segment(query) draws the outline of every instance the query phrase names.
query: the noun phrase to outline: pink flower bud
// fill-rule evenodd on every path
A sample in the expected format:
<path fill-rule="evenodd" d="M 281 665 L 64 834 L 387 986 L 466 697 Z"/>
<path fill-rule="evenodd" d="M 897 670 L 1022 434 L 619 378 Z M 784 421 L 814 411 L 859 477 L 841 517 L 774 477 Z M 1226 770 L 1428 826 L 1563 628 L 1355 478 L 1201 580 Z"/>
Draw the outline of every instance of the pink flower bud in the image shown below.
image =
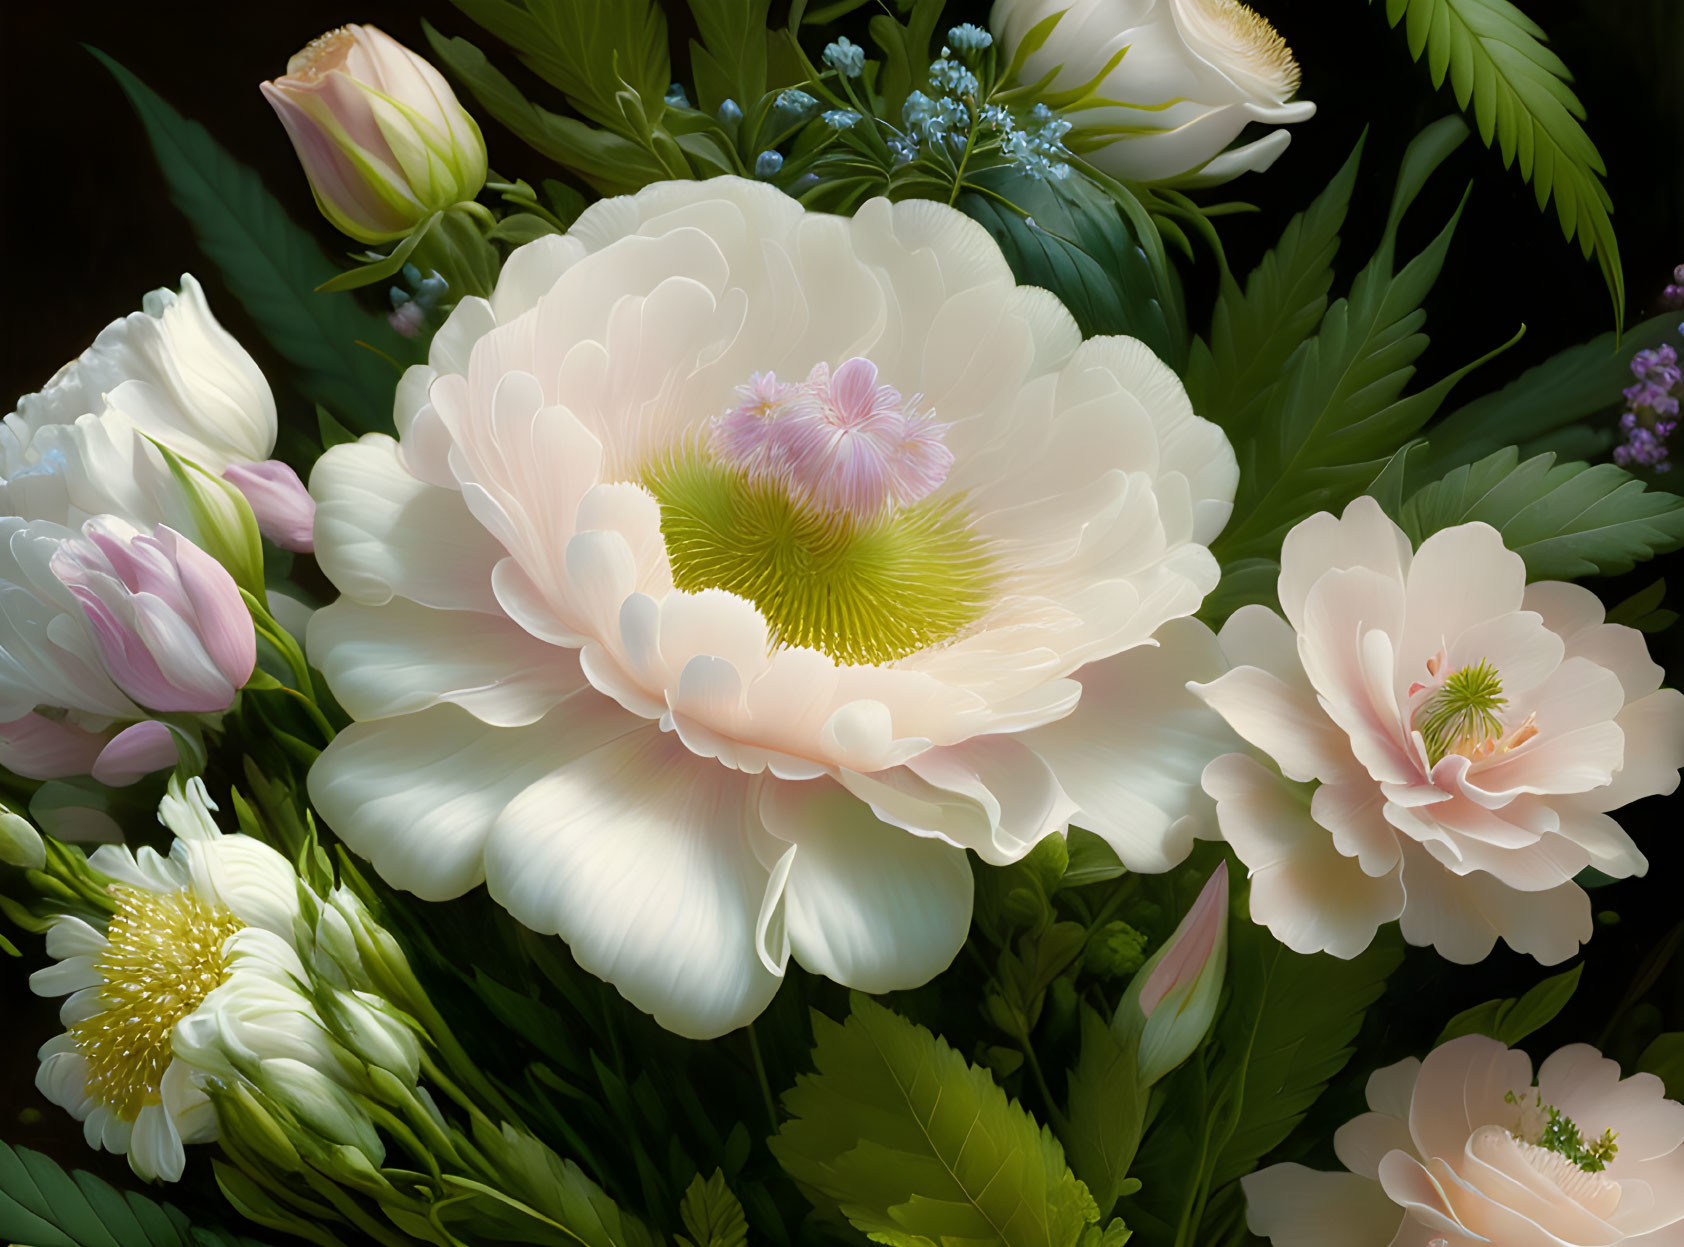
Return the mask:
<path fill-rule="evenodd" d="M 474 197 L 486 181 L 487 160 L 483 137 L 442 76 L 428 62 L 374 27 L 349 25 L 319 37 L 289 61 L 286 74 L 260 88 L 287 129 L 322 214 L 346 235 L 369 244 L 396 241 L 433 213 Z"/>
<path fill-rule="evenodd" d="M 23 778 L 41 780 L 87 774 L 106 743 L 106 735 L 86 730 L 71 722 L 39 712 L 31 712 L 16 720 L 0 725 L 0 765 Z"/>
<path fill-rule="evenodd" d="M 148 537 L 124 523 L 107 517 L 88 521 L 81 537 L 67 537 L 50 558 L 51 571 L 70 590 L 89 621 L 108 675 L 137 704 L 156 711 L 216 712 L 226 710 L 255 667 L 255 628 L 234 580 L 219 563 L 172 529 L 161 525 Z"/>
<path fill-rule="evenodd" d="M 1183 1062 L 1202 1044 L 1214 1018 L 1226 973 L 1229 882 L 1226 862 L 1218 866 L 1172 936 L 1136 975 L 1118 1011 L 1116 1025 L 1139 1034 L 1138 1067 L 1142 1085 L 1152 1085 Z"/>
<path fill-rule="evenodd" d="M 92 777 L 98 782 L 113 787 L 127 786 L 152 773 L 175 765 L 180 757 L 174 734 L 164 723 L 149 720 L 137 723 L 123 730 L 102 750 L 91 769 Z"/>
<path fill-rule="evenodd" d="M 293 552 L 308 553 L 313 551 L 313 527 L 315 504 L 303 483 L 292 468 L 278 459 L 256 463 L 231 465 L 223 474 L 223 478 L 240 490 L 250 505 L 262 534 L 280 548 Z"/>

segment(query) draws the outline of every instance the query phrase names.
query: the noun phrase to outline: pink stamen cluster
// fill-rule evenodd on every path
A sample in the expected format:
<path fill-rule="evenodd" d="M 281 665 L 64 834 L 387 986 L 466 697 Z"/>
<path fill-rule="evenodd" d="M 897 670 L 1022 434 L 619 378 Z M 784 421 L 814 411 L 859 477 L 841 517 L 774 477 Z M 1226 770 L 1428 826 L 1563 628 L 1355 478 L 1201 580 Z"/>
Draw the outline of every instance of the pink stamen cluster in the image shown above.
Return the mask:
<path fill-rule="evenodd" d="M 794 495 L 816 507 L 871 518 L 889 508 L 907 506 L 928 496 L 945 481 L 955 459 L 942 440 L 948 426 L 933 421 L 933 413 L 916 411 L 917 395 L 908 401 L 892 386 L 877 384 L 878 369 L 870 360 L 855 356 L 832 372 L 826 363 L 817 364 L 803 383 L 779 383 L 774 373 L 757 373 L 736 392 L 744 401 L 712 420 L 712 450 L 723 460 L 756 475 L 774 476 Z"/>

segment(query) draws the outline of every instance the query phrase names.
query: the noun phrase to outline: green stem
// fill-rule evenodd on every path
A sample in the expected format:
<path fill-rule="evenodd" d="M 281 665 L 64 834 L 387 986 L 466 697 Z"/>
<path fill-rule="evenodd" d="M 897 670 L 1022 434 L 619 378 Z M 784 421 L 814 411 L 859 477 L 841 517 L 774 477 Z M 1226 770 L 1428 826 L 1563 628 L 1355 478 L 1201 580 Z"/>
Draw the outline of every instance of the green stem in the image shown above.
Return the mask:
<path fill-rule="evenodd" d="M 766 1109 L 770 1126 L 775 1134 L 779 1126 L 775 1101 L 766 1071 L 760 1046 L 754 1024 L 750 1023 L 747 1028 L 749 1046 L 757 1079 Z"/>

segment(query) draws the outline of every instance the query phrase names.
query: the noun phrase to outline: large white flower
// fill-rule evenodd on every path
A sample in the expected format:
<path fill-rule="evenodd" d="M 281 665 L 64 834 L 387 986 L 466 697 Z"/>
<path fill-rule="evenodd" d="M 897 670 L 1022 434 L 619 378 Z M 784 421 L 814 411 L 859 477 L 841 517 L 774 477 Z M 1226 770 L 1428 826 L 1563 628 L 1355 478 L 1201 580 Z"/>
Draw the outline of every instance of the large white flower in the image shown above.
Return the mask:
<path fill-rule="evenodd" d="M 178 834 L 169 856 L 108 845 L 90 855 L 90 865 L 111 878 L 115 912 L 103 929 L 75 916 L 60 916 L 46 934 L 47 952 L 57 963 L 34 973 L 30 985 L 41 995 L 68 995 L 60 1013 L 67 1030 L 42 1045 L 36 1083 L 43 1094 L 82 1121 L 88 1145 L 127 1155 L 135 1172 L 148 1179 L 177 1180 L 184 1169 L 184 1145 L 217 1137 L 216 1114 L 189 1064 L 175 1050 L 176 1028 L 195 1015 L 250 1011 L 249 999 L 284 990 L 304 973 L 291 944 L 298 907 L 296 875 L 283 857 L 256 839 L 222 835 L 211 820 L 202 783 L 196 779 L 165 797 L 159 817 Z M 303 1027 L 264 1027 L 264 1055 L 330 1061 L 327 1047 Z"/>
<path fill-rule="evenodd" d="M 1294 1164 L 1273 1165 L 1243 1179 L 1251 1228 L 1279 1247 L 1671 1247 L 1684 1240 L 1684 1106 L 1666 1099 L 1662 1080 L 1649 1073 L 1622 1079 L 1619 1065 L 1583 1043 L 1562 1048 L 1543 1062 L 1534 1081 L 1529 1057 L 1483 1035 L 1453 1039 L 1421 1061 L 1410 1059 L 1372 1074 L 1366 1088 L 1371 1111 L 1343 1125 L 1335 1135 L 1335 1151 L 1349 1172 L 1319 1172 Z"/>
<path fill-rule="evenodd" d="M 1235 669 L 1196 690 L 1241 736 L 1272 757 L 1287 780 L 1317 784 L 1308 801 L 1254 759 L 1238 754 L 1217 758 L 1204 773 L 1204 787 L 1217 800 L 1221 832 L 1252 872 L 1251 914 L 1292 949 L 1351 957 L 1367 947 L 1380 924 L 1401 917 L 1404 937 L 1464 964 L 1483 959 L 1498 938 L 1548 964 L 1566 959 L 1592 933 L 1589 899 L 1573 878 L 1589 866 L 1616 879 L 1645 871 L 1646 860 L 1608 812 L 1642 797 L 1673 792 L 1684 757 L 1684 694 L 1660 688 L 1663 676 L 1635 629 L 1605 623 L 1602 605 L 1589 590 L 1559 581 L 1527 584 L 1524 563 L 1487 524 L 1467 524 L 1437 532 L 1412 553 L 1408 539 L 1371 498 L 1359 496 L 1340 517 L 1318 513 L 1294 528 L 1283 544 L 1279 596 L 1285 620 L 1264 606 L 1243 607 L 1222 628 L 1220 644 Z"/>
<path fill-rule="evenodd" d="M 151 439 L 218 476 L 231 466 L 268 460 L 276 437 L 276 408 L 269 386 L 252 358 L 212 315 L 197 280 L 184 273 L 180 294 L 163 288 L 145 295 L 143 310 L 110 323 L 83 354 L 59 370 L 39 392 L 25 396 L 0 427 L 0 506 L 7 514 L 75 526 L 94 515 L 114 514 L 148 531 L 160 521 L 189 532 L 178 489 Z"/>
<path fill-rule="evenodd" d="M 951 960 L 968 927 L 972 891 L 964 847 L 992 863 L 1012 860 L 1080 812 L 1136 868 L 1167 869 L 1190 844 L 1193 774 L 1224 729 L 1179 687 L 1192 670 L 1220 670 L 1210 634 L 1193 623 L 1170 631 L 1152 659 L 1117 659 L 1196 607 L 1218 576 L 1206 544 L 1228 516 L 1237 466 L 1221 431 L 1194 415 L 1175 376 L 1133 339 L 1081 339 L 1068 313 L 1045 291 L 1018 287 L 988 235 L 959 213 L 933 203 L 872 201 L 850 219 L 813 214 L 769 187 L 731 178 L 661 185 L 592 206 L 569 231 L 514 253 L 491 300 L 464 299 L 398 390 L 399 442 L 376 436 L 331 450 L 314 470 L 317 557 L 345 596 L 312 618 L 308 649 L 356 723 L 320 758 L 309 783 L 333 827 L 394 885 L 438 899 L 487 883 L 493 896 L 533 929 L 562 934 L 580 962 L 672 1029 L 703 1037 L 755 1017 L 773 993 L 791 949 L 805 967 L 869 991 L 921 983 Z"/>
<path fill-rule="evenodd" d="M 1306 120 L 1316 112 L 1313 102 L 1293 99 L 1301 74 L 1288 46 L 1265 19 L 1237 0 L 996 0 L 990 23 L 1006 57 L 1013 56 L 1030 32 L 1057 14 L 1059 19 L 1041 44 L 1027 54 L 1018 77 L 1029 84 L 1051 76 L 1048 91 L 1075 90 L 1103 75 L 1096 94 L 1106 102 L 1070 113 L 1075 128 L 1068 142 L 1096 167 L 1121 179 L 1207 186 L 1270 167 L 1290 143 L 1290 132 L 1279 127 L 1241 146 L 1230 147 L 1252 121 L 1272 126 Z"/>

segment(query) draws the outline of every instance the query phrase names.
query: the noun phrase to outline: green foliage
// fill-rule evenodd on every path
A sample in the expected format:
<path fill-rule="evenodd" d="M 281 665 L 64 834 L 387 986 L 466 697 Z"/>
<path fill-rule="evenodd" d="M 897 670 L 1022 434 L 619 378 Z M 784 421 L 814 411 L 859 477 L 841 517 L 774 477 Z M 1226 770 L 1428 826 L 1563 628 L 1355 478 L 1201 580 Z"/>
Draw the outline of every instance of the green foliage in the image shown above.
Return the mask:
<path fill-rule="evenodd" d="M 783 1099 L 790 1116 L 769 1145 L 791 1178 L 834 1203 L 855 1227 L 876 1241 L 904 1247 L 981 1247 L 985 1244 L 1045 1247 L 1076 1244 L 1100 1216 L 1091 1194 L 1067 1167 L 1059 1143 L 980 1069 L 970 1065 L 943 1041 L 857 993 L 845 1024 L 814 1013 L 816 1073 L 802 1076 Z"/>
<path fill-rule="evenodd" d="M 1077 172 L 1058 182 L 1000 169 L 982 179 L 986 192 L 966 191 L 955 205 L 985 227 L 999 244 L 1019 283 L 1047 288 L 1069 309 L 1084 335 L 1125 334 L 1144 340 L 1163 361 L 1178 368 L 1186 353 L 1184 318 L 1174 280 L 1143 247 L 1138 226 L 1109 194 Z M 1149 232 L 1151 245 L 1158 245 L 1155 233 Z"/>
<path fill-rule="evenodd" d="M 1595 255 L 1613 299 L 1616 325 L 1623 317 L 1625 294 L 1617 241 L 1610 217 L 1613 202 L 1602 182 L 1606 166 L 1582 125 L 1586 112 L 1568 84 L 1572 78 L 1564 62 L 1545 46 L 1546 32 L 1507 0 L 1386 0 L 1387 21 L 1394 27 L 1404 20 L 1410 55 L 1419 62 L 1425 52 L 1434 87 L 1441 87 L 1448 76 L 1459 107 L 1473 115 L 1483 143 L 1498 145 L 1505 167 L 1518 167 L 1521 177 L 1532 185 L 1540 211 L 1553 199 L 1565 239 L 1577 237 L 1584 257 Z"/>
<path fill-rule="evenodd" d="M 1254 431 L 1290 360 L 1323 320 L 1334 276 L 1333 265 L 1366 138 L 1365 133 L 1341 169 L 1307 209 L 1293 217 L 1277 242 L 1248 277 L 1243 291 L 1226 271 L 1213 313 L 1209 344 L 1199 338 L 1192 346 L 1184 381 L 1196 412 L 1220 424 L 1233 440 Z"/>
<path fill-rule="evenodd" d="M 1406 151 L 1385 230 L 1374 256 L 1355 278 L 1349 297 L 1331 304 L 1317 333 L 1294 350 L 1281 381 L 1256 419 L 1255 432 L 1236 443 L 1242 473 L 1232 521 L 1213 547 L 1226 565 L 1241 559 L 1274 557 L 1285 532 L 1309 512 L 1338 508 L 1371 483 L 1395 450 L 1430 419 L 1453 386 L 1480 361 L 1469 364 L 1422 391 L 1404 394 L 1428 338 L 1418 331 L 1426 318 L 1421 305 L 1440 273 L 1461 209 L 1423 251 L 1394 274 L 1396 239 L 1402 219 L 1432 173 L 1465 138 L 1468 130 L 1457 118 L 1445 118 L 1425 129 Z"/>
<path fill-rule="evenodd" d="M 1140 1085 L 1135 1044 L 1122 1041 L 1107 1022 L 1093 1010 L 1084 1006 L 1081 1011 L 1081 1048 L 1076 1066 L 1070 1071 L 1067 1120 L 1061 1132 L 1073 1169 L 1091 1191 L 1102 1216 L 1107 1215 L 1120 1196 L 1131 1192 L 1139 1184 L 1126 1181 L 1144 1126 L 1148 1092 Z"/>
<path fill-rule="evenodd" d="M 712 114 L 728 98 L 745 107 L 760 99 L 767 89 L 768 57 L 767 17 L 770 0 L 689 0 L 689 6 L 695 18 L 700 38 L 691 42 L 692 71 L 698 99 L 703 110 Z"/>
<path fill-rule="evenodd" d="M 1590 341 L 1561 351 L 1500 389 L 1463 405 L 1428 430 L 1428 446 L 1411 471 L 1420 478 L 1433 479 L 1512 444 L 1554 450 L 1549 437 L 1568 425 L 1614 407 L 1622 401 L 1621 389 L 1632 382 L 1629 361 L 1638 350 L 1653 348 L 1678 336 L 1679 313 L 1665 312 L 1635 326 L 1620 335 L 1610 331 Z"/>
<path fill-rule="evenodd" d="M 1607 609 L 1606 618 L 1608 622 L 1622 624 L 1648 634 L 1661 632 L 1677 621 L 1678 613 L 1662 605 L 1666 595 L 1666 580 L 1661 578 Z"/>
<path fill-rule="evenodd" d="M 524 64 L 560 91 L 585 116 L 614 131 L 631 132 L 659 118 L 670 79 L 665 15 L 652 0 L 451 0 L 459 10 L 512 47 Z"/>
<path fill-rule="evenodd" d="M 691 1237 L 678 1236 L 679 1247 L 747 1247 L 748 1229 L 742 1205 L 726 1184 L 723 1172 L 716 1169 L 711 1178 L 705 1180 L 698 1174 L 687 1190 L 681 1205 L 681 1218 Z"/>
<path fill-rule="evenodd" d="M 564 166 L 604 194 L 628 193 L 670 175 L 661 162 L 644 146 L 618 134 L 545 109 L 531 102 L 507 77 L 489 63 L 482 51 L 463 37 L 446 38 L 425 21 L 422 27 L 435 56 L 468 91 L 482 109 L 535 151 Z"/>
<path fill-rule="evenodd" d="M 1404 505 L 1398 521 L 1416 544 L 1432 533 L 1465 522 L 1482 521 L 1499 530 L 1506 545 L 1525 559 L 1529 579 L 1571 579 L 1594 574 L 1610 575 L 1628 571 L 1639 562 L 1684 546 L 1684 497 L 1648 489 L 1639 480 L 1612 464 L 1555 463 L 1551 452 L 1521 462 L 1517 448 L 1510 447 L 1450 473 L 1416 492 Z"/>
<path fill-rule="evenodd" d="M 1582 963 L 1566 972 L 1544 979 L 1519 998 L 1492 1000 L 1459 1013 L 1447 1023 L 1435 1042 L 1435 1047 L 1455 1038 L 1472 1034 L 1485 1035 L 1512 1047 L 1550 1022 L 1570 1001 L 1579 983 L 1584 968 Z"/>
<path fill-rule="evenodd" d="M 382 355 L 404 357 L 408 347 L 386 323 L 348 299 L 313 292 L 338 271 L 309 235 L 292 221 L 250 168 L 238 162 L 199 124 L 186 119 L 124 67 L 96 49 L 89 49 L 115 77 L 141 118 L 174 204 L 188 217 L 201 246 L 274 349 L 294 367 L 304 396 L 329 406 L 358 431 L 389 430 L 396 372 Z"/>
<path fill-rule="evenodd" d="M 1366 952 L 1347 962 L 1325 954 L 1303 956 L 1287 950 L 1258 925 L 1238 921 L 1230 925 L 1229 997 L 1206 1048 L 1163 1084 L 1163 1110 L 1148 1132 L 1131 1172 L 1143 1185 L 1138 1195 L 1124 1200 L 1121 1211 L 1147 1247 L 1206 1242 L 1199 1229 L 1212 1194 L 1253 1170 L 1261 1158 L 1284 1140 L 1350 1058 L 1365 1011 L 1381 997 L 1386 980 L 1402 961 L 1401 941 L 1394 927 L 1383 930 Z"/>
<path fill-rule="evenodd" d="M 0 1141 L 0 1240 L 37 1247 L 258 1247 L 251 1240 L 219 1230 L 194 1226 L 185 1214 L 172 1205 L 160 1203 L 135 1192 L 121 1192 L 86 1171 L 67 1173 L 48 1157 L 28 1149 L 14 1149 Z"/>

